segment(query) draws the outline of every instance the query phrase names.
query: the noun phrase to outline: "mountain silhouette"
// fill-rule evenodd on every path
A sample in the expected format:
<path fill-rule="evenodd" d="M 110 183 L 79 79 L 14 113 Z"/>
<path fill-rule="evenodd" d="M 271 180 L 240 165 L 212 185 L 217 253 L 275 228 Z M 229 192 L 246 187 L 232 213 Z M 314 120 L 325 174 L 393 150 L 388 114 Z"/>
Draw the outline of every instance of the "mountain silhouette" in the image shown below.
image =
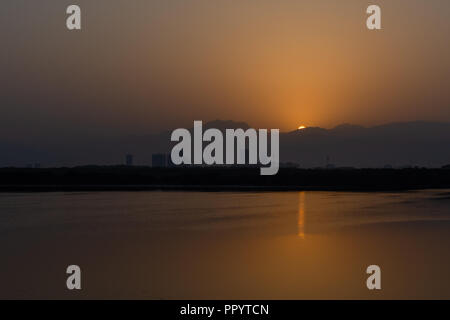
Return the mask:
<path fill-rule="evenodd" d="M 343 124 L 330 129 L 311 127 L 280 134 L 280 162 L 293 162 L 304 168 L 321 167 L 332 164 L 337 167 L 382 167 L 389 166 L 396 167 L 413 166 L 440 167 L 450 163 L 450 123 L 415 121 L 417 122 L 401 122 L 369 127 L 347 124 Z M 0 143 L 0 166 L 24 166 L 30 163 L 40 163 L 44 166 L 70 166 L 92 164 L 106 165 L 123 163 L 125 154 L 130 153 L 134 155 L 136 165 L 151 165 L 152 153 L 169 153 L 173 145 L 170 141 L 171 129 L 156 134 L 78 141 L 65 145 L 42 144 L 30 147 Z M 215 120 L 203 123 L 203 129 L 216 128 L 220 130 L 241 128 L 246 130 L 250 127 L 247 123 L 228 120 Z"/>
<path fill-rule="evenodd" d="M 302 167 L 312 167 L 325 165 L 327 160 L 338 166 L 371 167 L 383 167 L 387 165 L 396 167 L 409 166 L 418 166 L 439 167 L 450 162 L 450 123 L 424 122 L 416 122 L 393 123 L 379 126 L 367 127 L 345 124 L 331 129 L 313 128 L 308 128 L 291 132 L 281 138 L 281 148 L 280 152 L 283 156 L 284 160 L 300 162 Z"/>

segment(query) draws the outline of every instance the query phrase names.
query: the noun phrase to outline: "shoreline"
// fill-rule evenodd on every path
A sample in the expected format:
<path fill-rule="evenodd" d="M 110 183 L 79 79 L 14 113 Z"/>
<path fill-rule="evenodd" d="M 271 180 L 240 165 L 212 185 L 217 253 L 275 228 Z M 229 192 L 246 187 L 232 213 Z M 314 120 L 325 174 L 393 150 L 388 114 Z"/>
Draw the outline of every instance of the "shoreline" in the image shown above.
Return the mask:
<path fill-rule="evenodd" d="M 345 191 L 359 192 L 403 191 L 427 189 L 450 189 L 450 170 L 446 169 L 417 168 L 399 169 L 359 169 L 355 168 L 317 169 L 281 168 L 277 175 L 269 176 L 260 176 L 259 168 L 249 167 L 229 167 L 225 168 L 211 167 L 178 167 L 162 168 L 123 166 L 87 166 L 85 167 L 29 169 L 21 168 L 0 168 L 0 192 L 100 191 L 202 191 L 206 192 L 229 191 Z"/>
<path fill-rule="evenodd" d="M 193 192 L 290 192 L 313 191 L 348 192 L 404 192 L 424 190 L 441 190 L 450 189 L 450 187 L 417 186 L 406 188 L 379 187 L 367 188 L 359 188 L 348 186 L 274 186 L 238 185 L 0 185 L 0 193 L 20 193 L 49 192 L 115 192 L 134 191 L 138 192 L 145 191 L 159 191 L 176 192 L 180 191 Z"/>

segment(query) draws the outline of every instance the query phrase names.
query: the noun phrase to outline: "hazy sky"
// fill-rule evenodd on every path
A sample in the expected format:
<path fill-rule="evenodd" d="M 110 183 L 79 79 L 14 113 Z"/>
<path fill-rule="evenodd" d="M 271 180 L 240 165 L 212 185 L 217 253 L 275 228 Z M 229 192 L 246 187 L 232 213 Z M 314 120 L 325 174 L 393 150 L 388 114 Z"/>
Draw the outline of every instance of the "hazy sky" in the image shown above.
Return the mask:
<path fill-rule="evenodd" d="M 427 120 L 450 121 L 450 0 L 392 0 L 388 1 L 334 0 L 157 0 L 34 1 L 24 0 L 3 0 L 0 4 L 0 97 L 1 101 L 0 140 L 16 140 L 61 138 L 85 134 L 102 135 L 142 134 L 180 126 L 191 126 L 193 120 L 230 119 L 247 122 L 252 126 L 292 130 L 301 125 L 330 127 L 342 123 L 369 125 L 398 121 Z M 82 31 L 67 31 L 65 23 L 67 5 L 77 3 L 82 9 Z M 366 7 L 376 3 L 382 7 L 382 31 L 366 30 Z"/>

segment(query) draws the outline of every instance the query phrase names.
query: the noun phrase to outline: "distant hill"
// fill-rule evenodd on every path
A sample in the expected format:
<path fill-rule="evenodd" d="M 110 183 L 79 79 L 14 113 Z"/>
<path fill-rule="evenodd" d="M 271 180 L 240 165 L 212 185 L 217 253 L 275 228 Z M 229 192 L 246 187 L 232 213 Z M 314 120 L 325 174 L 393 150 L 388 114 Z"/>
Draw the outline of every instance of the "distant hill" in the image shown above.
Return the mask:
<path fill-rule="evenodd" d="M 332 129 L 308 128 L 284 134 L 281 140 L 282 147 L 280 152 L 283 156 L 284 161 L 295 161 L 300 163 L 302 167 L 326 166 L 326 161 L 337 166 L 374 167 L 391 166 L 395 167 L 410 166 L 418 166 L 439 167 L 450 163 L 450 123 L 422 122 L 406 122 L 404 123 L 393 123 L 369 128 L 352 125 L 341 125 Z"/>
<path fill-rule="evenodd" d="M 450 163 L 450 123 L 428 122 L 419 121 L 415 122 L 392 123 L 378 126 L 366 127 L 348 124 L 343 124 L 331 129 L 313 127 L 280 134 L 280 162 L 295 162 L 304 168 L 323 167 L 328 164 L 338 167 L 398 167 L 415 166 L 440 167 Z M 170 137 L 171 129 L 160 133 L 141 136 L 132 136 L 116 138 L 105 138 L 72 142 L 62 145 L 50 145 L 17 146 L 0 142 L 0 166 L 27 166 L 25 164 L 40 163 L 44 166 L 68 166 L 94 164 L 106 165 L 123 163 L 125 154 L 130 153 L 134 155 L 136 164 L 151 165 L 151 157 L 153 153 L 169 153 L 171 149 Z M 227 128 L 241 128 L 246 129 L 250 127 L 246 122 L 215 120 L 204 124 L 204 129 L 211 128 L 217 128 L 223 130 Z"/>

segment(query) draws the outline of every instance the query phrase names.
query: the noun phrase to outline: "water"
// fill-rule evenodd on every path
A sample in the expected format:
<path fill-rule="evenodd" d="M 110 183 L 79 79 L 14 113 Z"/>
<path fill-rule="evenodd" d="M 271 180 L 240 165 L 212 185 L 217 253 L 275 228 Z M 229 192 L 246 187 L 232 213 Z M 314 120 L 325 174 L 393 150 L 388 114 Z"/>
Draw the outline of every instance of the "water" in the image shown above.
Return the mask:
<path fill-rule="evenodd" d="M 2 253 L 0 298 L 127 298 L 171 299 L 198 298 L 250 299 L 353 298 L 450 298 L 450 281 L 446 275 L 450 262 L 450 190 L 425 190 L 410 192 L 384 193 L 321 192 L 136 192 L 8 193 L 0 194 L 0 249 Z M 74 293 L 65 290 L 65 268 L 71 264 L 81 265 L 83 276 L 83 291 Z M 383 275 L 383 290 L 375 294 L 365 287 L 365 268 L 371 264 L 381 265 Z"/>

